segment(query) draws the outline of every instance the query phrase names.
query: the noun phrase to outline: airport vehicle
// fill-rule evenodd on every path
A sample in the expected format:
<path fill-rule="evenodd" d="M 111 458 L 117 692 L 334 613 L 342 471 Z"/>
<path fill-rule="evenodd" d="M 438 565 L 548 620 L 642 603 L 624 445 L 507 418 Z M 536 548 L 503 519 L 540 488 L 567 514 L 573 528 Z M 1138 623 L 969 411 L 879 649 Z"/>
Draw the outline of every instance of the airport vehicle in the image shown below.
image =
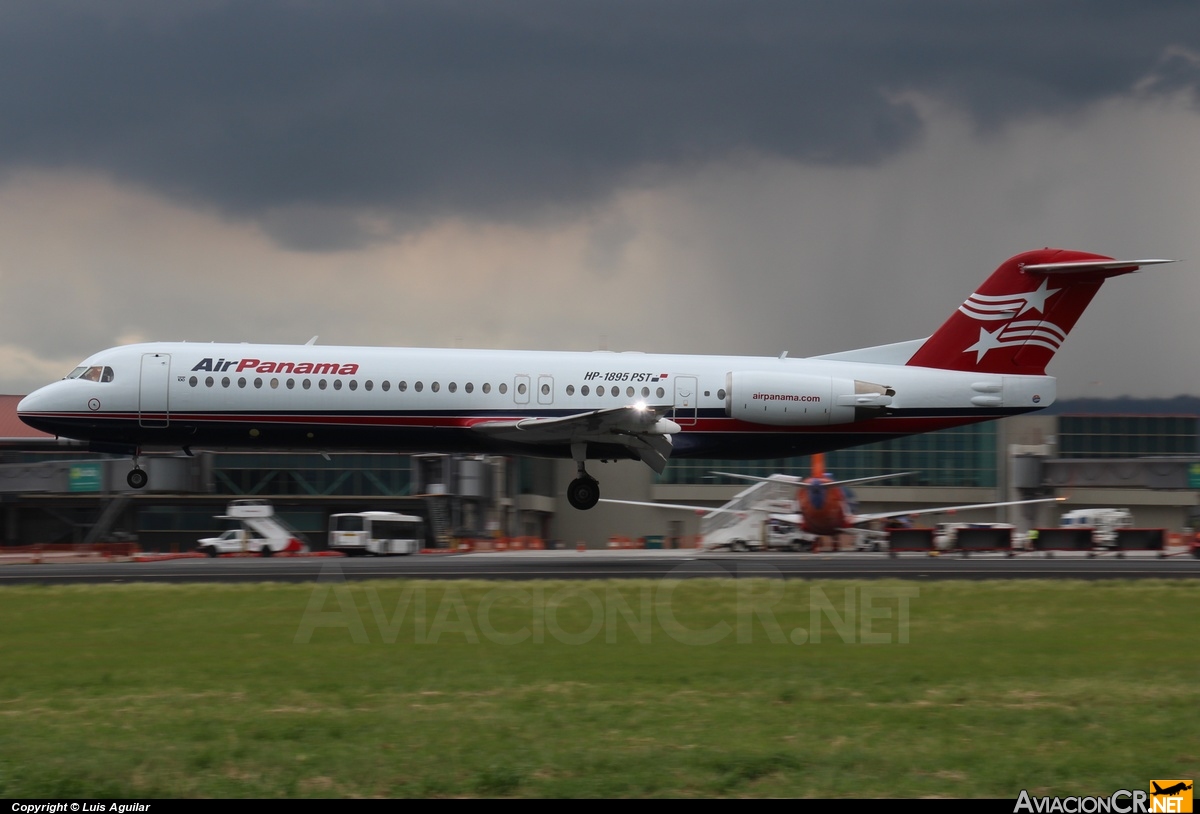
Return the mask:
<path fill-rule="evenodd" d="M 1123 260 L 1071 250 L 1039 249 L 1008 258 L 928 338 L 807 358 L 680 355 L 349 347 L 298 345 L 155 343 L 117 347 L 91 355 L 64 379 L 41 388 L 21 400 L 17 413 L 30 427 L 88 443 L 90 449 L 131 455 L 130 488 L 144 488 L 149 478 L 137 458 L 150 449 L 370 450 L 487 453 L 572 458 L 578 472 L 567 488 L 568 501 L 578 509 L 590 509 L 600 499 L 599 483 L 584 468 L 588 460 L 636 459 L 661 473 L 671 457 L 758 459 L 805 455 L 1035 411 L 1054 403 L 1055 379 L 1045 374 L 1046 366 L 1104 281 L 1165 260 Z"/>
<path fill-rule="evenodd" d="M 418 516 L 382 511 L 365 511 L 353 513 L 338 513 L 330 516 L 328 544 L 329 549 L 351 554 L 369 554 L 378 555 L 399 554 L 404 555 L 418 553 L 424 545 L 426 537 L 424 519 Z"/>
<path fill-rule="evenodd" d="M 995 523 L 979 522 L 977 523 L 943 523 L 937 524 L 934 536 L 934 544 L 936 549 L 944 551 L 958 548 L 958 538 L 961 531 L 972 529 L 1006 529 L 1015 534 L 1016 526 L 1008 523 Z"/>
<path fill-rule="evenodd" d="M 275 515 L 273 507 L 269 502 L 257 499 L 243 499 L 230 502 L 224 515 L 219 515 L 217 519 L 231 521 L 232 525 L 220 537 L 199 539 L 199 551 L 211 557 L 229 553 L 257 553 L 264 557 L 283 552 L 293 553 L 307 551 L 308 547 L 301 535 L 292 529 L 280 518 Z"/>
<path fill-rule="evenodd" d="M 735 551 L 758 550 L 810 550 L 814 544 L 814 537 L 793 521 L 795 507 L 794 490 L 781 482 L 764 481 L 742 491 L 720 509 L 706 512 L 700 520 L 700 547 L 707 550 L 727 548 Z M 705 511 L 697 507 L 679 506 L 677 508 L 695 511 Z"/>
<path fill-rule="evenodd" d="M 1060 526 L 1064 528 L 1093 528 L 1093 539 L 1096 545 L 1110 548 L 1116 545 L 1118 529 L 1133 527 L 1133 518 L 1131 512 L 1124 508 L 1092 508 L 1071 510 L 1063 513 L 1060 519 Z"/>

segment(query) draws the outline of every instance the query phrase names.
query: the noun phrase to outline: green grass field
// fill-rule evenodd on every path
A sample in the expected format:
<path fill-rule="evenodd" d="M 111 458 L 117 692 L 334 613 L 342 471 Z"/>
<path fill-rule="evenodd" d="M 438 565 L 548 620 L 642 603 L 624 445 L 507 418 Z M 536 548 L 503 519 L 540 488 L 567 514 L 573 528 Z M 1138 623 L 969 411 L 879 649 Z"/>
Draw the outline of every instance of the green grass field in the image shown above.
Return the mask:
<path fill-rule="evenodd" d="M 1146 788 L 1151 778 L 1200 777 L 1198 591 L 1191 582 L 825 582 L 699 579 L 674 582 L 403 582 L 162 586 L 12 587 L 0 591 L 0 797 L 350 797 L 405 796 L 621 797 L 632 796 L 1015 797 L 1019 794 L 1107 795 L 1120 788 Z"/>

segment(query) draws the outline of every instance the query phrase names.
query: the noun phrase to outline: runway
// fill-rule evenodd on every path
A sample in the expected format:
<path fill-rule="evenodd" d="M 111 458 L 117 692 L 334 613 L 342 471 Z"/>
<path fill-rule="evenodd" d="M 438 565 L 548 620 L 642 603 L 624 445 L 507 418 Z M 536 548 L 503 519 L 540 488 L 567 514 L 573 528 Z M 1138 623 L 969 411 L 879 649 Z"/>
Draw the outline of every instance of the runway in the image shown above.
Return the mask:
<path fill-rule="evenodd" d="M 1127 553 L 1121 559 L 1110 553 L 1089 558 L 1081 554 L 1022 554 L 1010 557 L 999 554 L 945 555 L 934 557 L 918 554 L 843 553 L 831 554 L 621 550 L 576 552 L 561 551 L 417 555 L 404 557 L 226 558 L 181 559 L 156 562 L 69 562 L 0 565 L 0 586 L 26 584 L 261 582 L 289 582 L 391 579 L 561 580 L 730 578 L 963 580 L 1060 579 L 1194 579 L 1200 576 L 1200 560 L 1184 554 L 1162 558 L 1153 553 Z"/>

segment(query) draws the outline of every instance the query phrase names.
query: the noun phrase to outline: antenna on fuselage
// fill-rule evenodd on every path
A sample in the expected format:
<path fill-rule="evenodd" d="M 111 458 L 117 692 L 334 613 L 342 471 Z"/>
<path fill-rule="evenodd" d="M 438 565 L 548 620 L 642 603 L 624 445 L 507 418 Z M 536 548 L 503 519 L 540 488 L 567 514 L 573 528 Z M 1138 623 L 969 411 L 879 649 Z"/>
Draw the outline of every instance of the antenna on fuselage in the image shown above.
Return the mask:
<path fill-rule="evenodd" d="M 319 336 L 314 335 L 309 341 L 305 343 L 305 346 L 311 346 L 315 344 Z"/>

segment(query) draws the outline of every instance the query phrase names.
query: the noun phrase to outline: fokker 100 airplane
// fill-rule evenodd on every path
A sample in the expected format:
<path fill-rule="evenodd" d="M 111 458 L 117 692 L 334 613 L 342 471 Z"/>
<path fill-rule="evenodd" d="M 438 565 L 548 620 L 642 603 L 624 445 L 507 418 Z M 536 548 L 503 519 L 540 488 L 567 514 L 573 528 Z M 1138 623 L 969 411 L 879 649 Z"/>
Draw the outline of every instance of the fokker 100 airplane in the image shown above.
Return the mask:
<path fill-rule="evenodd" d="M 595 352 L 555 352 L 288 345 L 161 343 L 128 345 L 94 353 L 63 380 L 40 388 L 19 402 L 20 419 L 39 430 L 88 443 L 89 449 L 132 455 L 129 486 L 142 489 L 148 480 L 137 456 L 150 449 L 225 449 L 490 453 L 574 459 L 579 473 L 568 487 L 569 503 L 588 510 L 599 501 L 599 484 L 584 468 L 588 460 L 637 459 L 661 473 L 671 457 L 755 459 L 805 455 L 1035 411 L 1055 401 L 1055 381 L 1044 369 L 1105 279 L 1168 260 L 1122 260 L 1076 251 L 1043 248 L 1007 259 L 929 338 L 807 358 L 714 356 Z"/>

